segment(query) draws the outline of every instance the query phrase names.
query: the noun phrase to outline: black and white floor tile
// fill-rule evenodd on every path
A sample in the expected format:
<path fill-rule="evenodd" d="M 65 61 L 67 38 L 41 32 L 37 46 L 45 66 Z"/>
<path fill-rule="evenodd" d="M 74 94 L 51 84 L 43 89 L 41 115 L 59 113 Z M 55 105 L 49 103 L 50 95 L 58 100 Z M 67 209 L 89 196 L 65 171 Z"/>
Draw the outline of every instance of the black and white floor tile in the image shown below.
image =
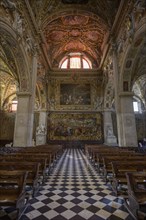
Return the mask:
<path fill-rule="evenodd" d="M 104 219 L 111 220 L 134 220 L 128 213 L 125 207 L 124 207 L 122 198 L 115 196 L 110 188 L 110 186 L 105 184 L 101 177 L 97 173 L 81 150 L 77 149 L 66 149 L 63 154 L 53 171 L 51 175 L 48 177 L 48 181 L 43 185 L 37 196 L 29 201 L 29 205 L 20 220 L 106 220 Z M 6 208 L 5 213 L 1 208 L 0 213 L 0 220 L 7 220 L 14 219 L 15 215 L 10 208 Z"/>

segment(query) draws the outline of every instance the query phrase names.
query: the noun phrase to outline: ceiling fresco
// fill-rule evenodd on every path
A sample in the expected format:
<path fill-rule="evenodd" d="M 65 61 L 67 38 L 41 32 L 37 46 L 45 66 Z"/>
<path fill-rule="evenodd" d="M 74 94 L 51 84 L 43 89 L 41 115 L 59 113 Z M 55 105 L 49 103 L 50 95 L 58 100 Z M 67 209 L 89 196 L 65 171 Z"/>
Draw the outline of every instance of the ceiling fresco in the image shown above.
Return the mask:
<path fill-rule="evenodd" d="M 59 62 L 63 57 L 71 52 L 80 52 L 84 54 L 93 62 L 95 67 L 98 68 L 100 64 L 102 58 L 104 45 L 106 39 L 114 20 L 117 9 L 120 3 L 120 0 L 101 0 L 103 1 L 95 0 L 59 0 L 51 0 L 37 1 L 31 0 L 30 3 L 34 13 L 36 19 L 39 26 L 45 37 L 45 41 L 47 45 L 47 51 L 49 59 L 51 58 L 52 67 L 57 67 L 59 64 Z"/>
<path fill-rule="evenodd" d="M 80 52 L 85 53 L 90 57 L 92 57 L 92 59 L 97 61 L 97 67 L 99 64 L 101 59 L 102 53 L 101 47 L 106 33 L 106 28 L 105 24 L 101 30 L 101 26 L 100 22 L 87 16 L 79 15 L 68 15 L 63 17 L 56 19 L 51 22 L 44 28 L 44 32 L 45 36 L 48 46 L 48 51 L 50 51 L 50 54 L 53 59 L 54 60 L 58 60 L 58 57 L 60 57 L 65 54 L 71 52 Z"/>

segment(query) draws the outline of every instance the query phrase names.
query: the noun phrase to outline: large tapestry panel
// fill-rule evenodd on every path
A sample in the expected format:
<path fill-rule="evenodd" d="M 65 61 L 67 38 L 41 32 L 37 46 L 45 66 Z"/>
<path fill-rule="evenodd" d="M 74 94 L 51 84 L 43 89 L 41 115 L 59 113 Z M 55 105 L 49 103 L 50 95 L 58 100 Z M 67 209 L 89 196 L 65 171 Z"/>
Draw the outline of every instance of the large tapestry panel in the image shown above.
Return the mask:
<path fill-rule="evenodd" d="M 48 122 L 48 140 L 63 140 L 67 141 L 74 140 L 82 140 L 80 141 L 89 140 L 102 141 L 103 139 L 102 114 L 98 112 L 98 113 L 71 113 L 52 113 L 49 115 Z"/>

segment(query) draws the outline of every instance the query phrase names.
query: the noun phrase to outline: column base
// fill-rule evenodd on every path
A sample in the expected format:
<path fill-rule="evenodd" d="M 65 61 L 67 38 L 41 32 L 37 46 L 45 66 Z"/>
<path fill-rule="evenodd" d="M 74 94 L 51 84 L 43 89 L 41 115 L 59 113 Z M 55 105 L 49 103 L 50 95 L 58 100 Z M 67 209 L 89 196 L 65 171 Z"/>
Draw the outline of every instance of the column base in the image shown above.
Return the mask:
<path fill-rule="evenodd" d="M 39 145 L 47 144 L 46 143 L 46 135 L 42 134 L 38 134 L 37 136 L 36 134 L 36 146 Z"/>
<path fill-rule="evenodd" d="M 108 136 L 106 139 L 105 143 L 104 144 L 112 146 L 117 146 L 117 138 L 114 136 Z"/>

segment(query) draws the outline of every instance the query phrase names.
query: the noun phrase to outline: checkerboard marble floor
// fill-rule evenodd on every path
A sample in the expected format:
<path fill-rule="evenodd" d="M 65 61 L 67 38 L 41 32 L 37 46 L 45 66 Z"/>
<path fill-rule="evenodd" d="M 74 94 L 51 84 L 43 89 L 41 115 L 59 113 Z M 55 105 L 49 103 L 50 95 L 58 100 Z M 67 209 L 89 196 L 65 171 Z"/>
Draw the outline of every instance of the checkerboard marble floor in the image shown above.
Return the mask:
<path fill-rule="evenodd" d="M 125 207 L 124 207 L 122 198 L 114 196 L 110 186 L 105 184 L 102 179 L 97 173 L 81 150 L 77 149 L 66 149 L 57 164 L 52 173 L 48 178 L 48 180 L 42 187 L 37 196 L 29 201 L 29 205 L 20 220 L 86 220 L 120 220 L 122 219 L 127 220 L 131 220 L 133 219 L 128 213 Z M 0 220 L 7 220 L 14 219 L 15 213 L 9 208 L 7 208 L 4 213 L 4 210 L 0 210 Z"/>

